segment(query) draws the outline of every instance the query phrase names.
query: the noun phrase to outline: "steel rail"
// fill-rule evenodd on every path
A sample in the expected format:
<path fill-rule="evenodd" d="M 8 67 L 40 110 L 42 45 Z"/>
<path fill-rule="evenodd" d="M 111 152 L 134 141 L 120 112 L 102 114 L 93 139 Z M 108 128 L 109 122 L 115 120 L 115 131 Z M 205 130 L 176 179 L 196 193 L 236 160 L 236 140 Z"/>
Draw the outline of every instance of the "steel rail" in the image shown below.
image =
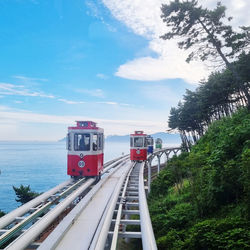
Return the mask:
<path fill-rule="evenodd" d="M 121 222 L 122 208 L 123 204 L 121 203 L 120 203 L 118 208 L 116 220 L 113 232 L 113 236 L 110 250 L 115 250 L 117 245 L 119 230 L 120 220 Z M 126 193 L 129 180 L 131 173 L 133 169 L 132 167 L 129 171 L 128 175 L 127 175 L 123 189 L 122 195 L 121 196 L 121 200 L 125 199 L 125 195 Z"/>
<path fill-rule="evenodd" d="M 20 217 L 24 214 L 26 213 L 32 208 L 43 202 L 48 199 L 48 198 L 62 189 L 66 186 L 72 183 L 73 181 L 74 180 L 70 179 L 66 181 L 53 188 L 33 199 L 27 203 L 16 209 L 12 211 L 4 216 L 0 218 L 0 229 L 2 229 L 10 224 L 14 221 L 16 217 Z"/>
<path fill-rule="evenodd" d="M 143 250 L 153 250 L 157 249 L 157 248 L 153 231 L 150 217 L 148 209 L 146 195 L 145 196 L 144 179 L 144 168 L 145 164 L 146 163 L 142 164 L 141 165 L 139 176 L 139 206 L 140 214 L 141 228 L 142 238 Z"/>
<path fill-rule="evenodd" d="M 109 161 L 105 163 L 104 164 L 104 168 L 113 163 L 119 160 L 129 156 L 129 154 L 128 154 L 121 156 Z"/>
<path fill-rule="evenodd" d="M 64 200 L 60 203 L 57 206 L 44 216 L 36 223 L 30 228 L 26 231 L 18 238 L 5 248 L 10 250 L 23 249 L 26 247 L 38 237 L 40 233 L 42 233 L 47 227 L 49 225 L 69 206 L 80 194 L 94 183 L 95 179 L 89 179 L 85 182 L 77 189 L 72 193 Z"/>
<path fill-rule="evenodd" d="M 119 181 L 115 187 L 111 198 L 109 202 L 109 205 L 106 209 L 98 228 L 90 246 L 89 245 L 89 250 L 93 250 L 93 249 L 97 250 L 104 249 L 105 244 L 109 231 L 110 225 L 112 221 L 112 217 L 114 212 L 121 189 L 125 179 L 128 174 L 128 173 L 135 165 L 135 163 L 133 163 L 119 180 Z"/>
<path fill-rule="evenodd" d="M 124 162 L 125 164 L 125 161 L 130 157 L 126 155 L 127 156 L 122 157 L 122 158 L 117 160 L 117 162 L 113 162 L 109 165 L 111 166 L 107 166 L 105 167 L 103 172 L 102 175 L 109 171 L 110 169 L 116 167 L 120 164 Z"/>

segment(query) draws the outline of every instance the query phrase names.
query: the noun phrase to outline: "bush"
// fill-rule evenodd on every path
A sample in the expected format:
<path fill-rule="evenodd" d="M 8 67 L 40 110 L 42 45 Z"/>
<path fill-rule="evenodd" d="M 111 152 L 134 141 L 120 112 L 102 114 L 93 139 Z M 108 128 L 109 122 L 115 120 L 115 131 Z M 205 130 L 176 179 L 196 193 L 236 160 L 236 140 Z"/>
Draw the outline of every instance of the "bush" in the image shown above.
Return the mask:
<path fill-rule="evenodd" d="M 196 214 L 191 204 L 189 203 L 182 203 L 175 205 L 173 208 L 168 211 L 166 217 L 164 225 L 167 231 L 172 228 L 180 230 L 185 228 L 193 224 L 193 223 L 196 219 Z"/>
<path fill-rule="evenodd" d="M 180 249 L 183 247 L 184 243 L 183 238 L 184 240 L 184 231 L 178 231 L 174 229 L 172 229 L 166 233 L 167 234 L 163 236 L 158 239 L 157 240 L 157 245 L 159 250 L 174 249 Z"/>
<path fill-rule="evenodd" d="M 189 233 L 189 238 L 185 240 L 184 248 L 191 249 L 249 249 L 250 245 L 250 235 L 249 224 L 245 221 L 239 218 L 227 218 L 225 219 L 219 219 L 221 220 L 212 219 L 206 220 L 196 224 L 189 230 L 188 235 Z"/>
<path fill-rule="evenodd" d="M 192 178 L 193 182 L 192 191 L 194 204 L 200 216 L 205 216 L 213 213 L 222 206 L 242 199 L 243 193 L 243 189 L 247 189 L 247 180 L 249 180 L 249 169 L 249 155 L 245 152 L 249 149 L 250 131 L 250 113 L 246 110 L 241 110 L 230 118 L 226 118 L 211 125 L 208 131 L 192 149 L 190 155 L 187 159 L 193 174 Z M 195 163 L 195 161 L 199 162 L 200 166 Z"/>
<path fill-rule="evenodd" d="M 242 156 L 241 164 L 242 168 L 242 174 L 241 179 L 243 184 L 244 196 L 245 203 L 247 204 L 246 214 L 249 220 L 250 216 L 250 179 L 250 148 L 246 148 L 243 153 Z M 249 141 L 250 143 L 250 140 Z"/>
<path fill-rule="evenodd" d="M 0 217 L 4 216 L 6 213 L 4 211 L 0 210 Z"/>

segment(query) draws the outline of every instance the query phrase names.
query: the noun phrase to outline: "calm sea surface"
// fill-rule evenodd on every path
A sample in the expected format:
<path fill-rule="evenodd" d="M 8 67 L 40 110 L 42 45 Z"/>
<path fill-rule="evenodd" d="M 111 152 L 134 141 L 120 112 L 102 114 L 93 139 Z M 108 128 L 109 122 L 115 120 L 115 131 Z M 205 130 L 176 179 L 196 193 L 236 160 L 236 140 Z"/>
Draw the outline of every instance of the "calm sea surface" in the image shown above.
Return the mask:
<path fill-rule="evenodd" d="M 0 142 L 0 209 L 6 212 L 8 212 L 18 207 L 20 204 L 15 201 L 16 196 L 12 186 L 30 185 L 32 191 L 40 192 L 44 192 L 61 183 L 69 178 L 66 173 L 67 169 L 66 161 L 67 157 L 65 142 Z M 110 143 L 105 143 L 104 162 L 106 162 L 122 155 L 122 153 L 129 154 L 129 143 Z"/>

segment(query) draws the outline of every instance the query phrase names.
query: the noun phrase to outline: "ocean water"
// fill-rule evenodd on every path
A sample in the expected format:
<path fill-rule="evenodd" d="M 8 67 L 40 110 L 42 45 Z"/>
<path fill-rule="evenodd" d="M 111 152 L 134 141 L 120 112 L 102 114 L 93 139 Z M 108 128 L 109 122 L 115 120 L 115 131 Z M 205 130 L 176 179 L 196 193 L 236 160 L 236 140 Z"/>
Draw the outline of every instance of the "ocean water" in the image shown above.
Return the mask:
<path fill-rule="evenodd" d="M 0 142 L 0 209 L 3 211 L 8 212 L 18 207 L 20 204 L 15 201 L 16 196 L 12 186 L 16 186 L 18 187 L 22 184 L 26 186 L 30 185 L 31 190 L 38 192 L 44 192 L 56 186 L 69 178 L 66 173 L 67 171 L 67 152 L 65 142 Z M 110 142 L 105 143 L 104 158 L 104 162 L 106 162 L 129 152 L 129 143 L 119 143 Z"/>

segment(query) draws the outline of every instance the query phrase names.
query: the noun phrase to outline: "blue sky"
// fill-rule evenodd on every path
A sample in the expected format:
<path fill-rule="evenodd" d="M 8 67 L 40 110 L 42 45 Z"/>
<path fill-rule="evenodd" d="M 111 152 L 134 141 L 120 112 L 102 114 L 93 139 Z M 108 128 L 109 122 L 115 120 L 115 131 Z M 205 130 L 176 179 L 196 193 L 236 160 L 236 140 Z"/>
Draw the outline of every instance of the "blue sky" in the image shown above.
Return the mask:
<path fill-rule="evenodd" d="M 179 50 L 176 45 L 176 41 L 165 42 L 158 37 L 167 30 L 160 18 L 160 9 L 161 3 L 169 1 L 153 0 L 105 0 L 101 1 L 79 0 L 1 0 L 0 6 L 0 140 L 57 140 L 63 138 L 67 131 L 67 127 L 73 124 L 75 120 L 92 120 L 105 129 L 105 135 L 118 134 L 122 135 L 128 134 L 137 129 L 142 129 L 148 134 L 168 129 L 167 122 L 170 108 L 178 103 L 184 93 L 186 88 L 194 90 L 200 80 L 208 75 L 209 71 L 207 67 L 199 62 L 185 64 L 186 52 Z M 249 8 L 247 0 L 225 2 L 229 9 L 229 13 L 237 17 L 232 25 L 247 25 L 249 17 L 242 18 L 242 12 Z M 215 0 L 205 1 L 208 7 L 215 6 Z"/>

